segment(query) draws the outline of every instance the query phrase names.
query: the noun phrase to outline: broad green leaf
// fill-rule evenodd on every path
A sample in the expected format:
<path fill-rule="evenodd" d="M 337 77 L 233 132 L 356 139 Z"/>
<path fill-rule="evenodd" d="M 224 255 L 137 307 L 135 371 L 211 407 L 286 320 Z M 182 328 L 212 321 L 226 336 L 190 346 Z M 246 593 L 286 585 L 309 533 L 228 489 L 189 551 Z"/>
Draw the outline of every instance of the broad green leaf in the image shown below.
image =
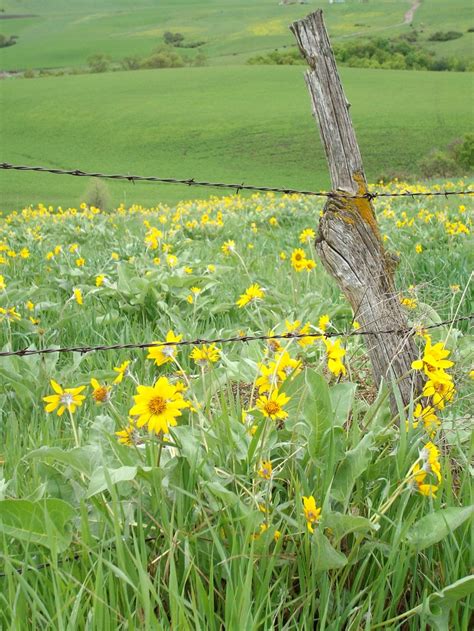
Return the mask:
<path fill-rule="evenodd" d="M 46 461 L 51 460 L 69 466 L 78 471 L 85 474 L 89 477 L 101 462 L 101 451 L 99 447 L 94 445 L 88 445 L 84 447 L 74 448 L 70 450 L 64 450 L 58 447 L 42 447 L 27 454 L 26 458 L 37 458 Z"/>
<path fill-rule="evenodd" d="M 204 482 L 202 485 L 203 488 L 207 490 L 215 497 L 223 501 L 226 506 L 234 506 L 240 504 L 240 500 L 238 496 L 233 492 L 226 488 L 220 483 L 216 481 L 209 482 Z"/>
<path fill-rule="evenodd" d="M 474 593 L 474 576 L 472 575 L 463 578 L 448 586 L 442 590 L 431 595 L 428 599 L 428 607 L 423 605 L 423 612 L 437 631 L 449 631 L 449 614 L 451 609 L 456 605 L 457 601 L 467 597 Z"/>
<path fill-rule="evenodd" d="M 374 438 L 372 432 L 368 432 L 355 448 L 347 452 L 344 458 L 339 465 L 335 475 L 331 491 L 334 498 L 341 502 L 346 503 L 355 482 L 360 475 L 365 471 L 371 460 L 371 449 L 374 443 Z"/>
<path fill-rule="evenodd" d="M 308 441 L 309 451 L 313 457 L 319 457 L 322 445 L 322 438 L 327 429 L 333 426 L 333 422 L 332 407 L 327 383 L 323 376 L 312 370 L 306 370 L 305 375 L 305 380 L 307 388 L 307 393 L 303 408 L 303 414 L 310 430 L 310 435 Z"/>
<path fill-rule="evenodd" d="M 351 410 L 353 405 L 357 384 L 349 382 L 345 382 L 334 385 L 329 391 L 332 407 L 332 409 L 334 424 L 340 426 L 344 424 L 348 419 Z"/>
<path fill-rule="evenodd" d="M 121 466 L 123 467 L 115 468 L 100 467 L 91 475 L 89 486 L 86 494 L 86 498 L 89 498 L 109 488 L 110 484 L 115 484 L 122 482 L 134 480 L 140 468 L 135 466 Z M 143 467 L 143 471 L 150 471 L 152 467 Z"/>
<path fill-rule="evenodd" d="M 45 499 L 34 502 L 26 500 L 7 499 L 0 502 L 0 531 L 6 535 L 29 543 L 38 544 L 62 552 L 67 549 L 70 544 L 72 535 L 67 523 L 75 517 L 75 512 L 71 505 L 59 499 Z"/>
<path fill-rule="evenodd" d="M 453 507 L 436 511 L 425 516 L 415 523 L 410 529 L 406 536 L 406 541 L 420 551 L 440 541 L 470 518 L 474 513 L 474 505 L 466 507 Z"/>
<path fill-rule="evenodd" d="M 367 532 L 374 529 L 374 525 L 366 517 L 349 515 L 335 512 L 324 515 L 322 526 L 324 528 L 330 528 L 333 532 L 335 537 L 340 538 L 352 532 Z"/>
<path fill-rule="evenodd" d="M 347 559 L 345 555 L 332 547 L 329 541 L 322 533 L 319 529 L 316 529 L 312 537 L 312 541 L 316 548 L 316 556 L 315 563 L 313 567 L 316 571 L 323 571 L 340 568 L 347 564 Z"/>

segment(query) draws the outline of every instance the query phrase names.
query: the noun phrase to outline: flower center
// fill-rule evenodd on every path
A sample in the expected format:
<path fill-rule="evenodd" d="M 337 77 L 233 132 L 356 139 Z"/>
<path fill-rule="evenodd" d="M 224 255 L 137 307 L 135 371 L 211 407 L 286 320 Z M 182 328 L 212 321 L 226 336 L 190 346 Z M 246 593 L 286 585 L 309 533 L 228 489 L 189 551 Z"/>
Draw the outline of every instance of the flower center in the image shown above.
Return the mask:
<path fill-rule="evenodd" d="M 312 521 L 316 520 L 316 515 L 313 511 L 309 510 L 308 512 L 307 510 L 306 516 L 308 521 Z"/>
<path fill-rule="evenodd" d="M 166 400 L 159 396 L 152 398 L 148 403 L 148 407 L 151 414 L 158 415 L 164 413 L 167 407 L 167 403 Z"/>
<path fill-rule="evenodd" d="M 280 408 L 278 404 L 274 401 L 269 401 L 265 404 L 265 408 L 266 412 L 270 415 L 273 415 L 279 412 Z"/>
<path fill-rule="evenodd" d="M 108 400 L 109 396 L 109 392 L 107 387 L 103 386 L 99 388 L 98 388 L 93 391 L 92 396 L 95 401 L 102 402 Z"/>
<path fill-rule="evenodd" d="M 63 393 L 60 397 L 60 400 L 62 404 L 68 407 L 74 402 L 73 395 L 69 393 L 65 392 L 67 393 Z"/>
<path fill-rule="evenodd" d="M 162 352 L 165 356 L 172 357 L 174 354 L 174 347 L 170 346 L 166 346 L 162 347 Z"/>

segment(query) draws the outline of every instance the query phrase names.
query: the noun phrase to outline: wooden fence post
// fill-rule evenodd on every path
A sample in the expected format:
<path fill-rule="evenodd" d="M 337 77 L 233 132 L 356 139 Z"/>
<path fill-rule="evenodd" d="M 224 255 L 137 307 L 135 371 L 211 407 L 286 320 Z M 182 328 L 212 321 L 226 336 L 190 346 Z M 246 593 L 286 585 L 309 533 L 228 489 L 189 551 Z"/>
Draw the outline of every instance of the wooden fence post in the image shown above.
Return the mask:
<path fill-rule="evenodd" d="M 364 196 L 368 191 L 361 156 L 349 113 L 350 104 L 346 100 L 324 22 L 322 10 L 318 10 L 304 19 L 294 22 L 290 27 L 310 68 L 305 75 L 312 102 L 313 114 L 319 123 L 321 137 L 327 157 L 334 195 L 329 197 L 320 220 L 316 246 L 323 265 L 335 279 L 352 306 L 354 317 L 361 325 L 361 330 L 380 331 L 401 331 L 407 329 L 407 320 L 394 286 L 394 273 L 397 262 L 396 257 L 385 251 L 370 198 L 353 198 L 354 195 Z M 376 384 L 384 378 L 389 383 L 397 382 L 404 405 L 408 403 L 413 393 L 420 394 L 421 380 L 411 371 L 411 361 L 417 357 L 417 350 L 412 336 L 399 332 L 365 336 Z"/>

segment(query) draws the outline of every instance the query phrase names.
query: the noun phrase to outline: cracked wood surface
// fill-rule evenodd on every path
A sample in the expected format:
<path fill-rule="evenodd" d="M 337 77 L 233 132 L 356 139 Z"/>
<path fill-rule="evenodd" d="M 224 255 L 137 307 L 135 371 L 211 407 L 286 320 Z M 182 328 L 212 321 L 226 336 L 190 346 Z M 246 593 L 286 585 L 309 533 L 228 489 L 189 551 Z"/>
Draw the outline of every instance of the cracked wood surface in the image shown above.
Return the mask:
<path fill-rule="evenodd" d="M 318 10 L 290 26 L 300 48 L 310 67 L 305 76 L 311 99 L 313 114 L 319 124 L 320 133 L 326 154 L 335 196 L 327 201 L 320 221 L 316 247 L 324 267 L 335 279 L 352 306 L 354 316 L 364 330 L 398 330 L 407 328 L 407 320 L 393 282 L 397 258 L 385 251 L 377 223 L 373 206 L 369 199 L 352 199 L 350 195 L 362 195 L 368 191 L 360 152 L 349 112 L 350 105 L 345 96 L 325 26 L 322 11 Z M 420 392 L 420 381 L 411 370 L 411 361 L 417 357 L 417 350 L 412 336 L 395 333 L 367 336 L 366 341 L 376 383 L 380 384 L 382 378 L 398 381 L 402 400 L 406 405 L 414 392 Z"/>

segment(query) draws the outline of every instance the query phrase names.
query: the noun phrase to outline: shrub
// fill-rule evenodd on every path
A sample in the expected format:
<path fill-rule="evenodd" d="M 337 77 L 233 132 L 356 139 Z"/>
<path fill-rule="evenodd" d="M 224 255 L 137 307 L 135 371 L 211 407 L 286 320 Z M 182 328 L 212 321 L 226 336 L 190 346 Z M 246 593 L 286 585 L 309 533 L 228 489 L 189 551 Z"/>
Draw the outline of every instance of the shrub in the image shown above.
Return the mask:
<path fill-rule="evenodd" d="M 459 167 L 454 158 L 444 151 L 435 148 L 430 154 L 420 161 L 420 171 L 424 177 L 450 177 L 459 173 Z"/>
<path fill-rule="evenodd" d="M 120 63 L 123 70 L 131 71 L 132 70 L 136 70 L 140 68 L 141 61 L 139 56 L 127 56 L 122 59 Z"/>
<path fill-rule="evenodd" d="M 11 46 L 15 45 L 18 38 L 17 36 L 8 36 L 1 34 L 0 35 L 0 48 L 8 47 Z"/>
<path fill-rule="evenodd" d="M 110 64 L 111 60 L 109 56 L 102 53 L 97 53 L 88 57 L 87 62 L 90 68 L 91 72 L 96 73 L 100 73 L 105 72 L 110 69 Z"/>
<path fill-rule="evenodd" d="M 463 32 L 453 31 L 437 31 L 431 35 L 428 39 L 430 41 L 447 41 L 457 39 L 463 36 Z"/>
<path fill-rule="evenodd" d="M 102 180 L 96 178 L 92 178 L 83 196 L 83 200 L 90 206 L 93 206 L 107 212 L 111 207 L 111 198 L 109 189 L 106 183 Z"/>
<path fill-rule="evenodd" d="M 156 68 L 175 68 L 184 66 L 184 61 L 180 55 L 171 51 L 170 53 L 164 52 L 153 53 L 150 57 L 144 59 L 141 63 L 140 67 L 145 69 Z"/>
<path fill-rule="evenodd" d="M 193 65 L 198 67 L 205 66 L 207 62 L 207 57 L 204 53 L 200 51 L 196 56 L 193 61 Z"/>
<path fill-rule="evenodd" d="M 469 169 L 474 169 L 474 133 L 470 133 L 465 135 L 463 140 L 456 144 L 453 151 L 456 160 L 458 164 L 462 167 Z"/>
<path fill-rule="evenodd" d="M 299 50 L 296 48 L 282 51 L 276 50 L 266 55 L 258 55 L 247 60 L 247 64 L 254 65 L 293 65 L 303 63 L 305 63 Z"/>
<path fill-rule="evenodd" d="M 32 69 L 28 69 L 24 72 L 23 77 L 27 79 L 35 78 L 35 73 Z"/>

